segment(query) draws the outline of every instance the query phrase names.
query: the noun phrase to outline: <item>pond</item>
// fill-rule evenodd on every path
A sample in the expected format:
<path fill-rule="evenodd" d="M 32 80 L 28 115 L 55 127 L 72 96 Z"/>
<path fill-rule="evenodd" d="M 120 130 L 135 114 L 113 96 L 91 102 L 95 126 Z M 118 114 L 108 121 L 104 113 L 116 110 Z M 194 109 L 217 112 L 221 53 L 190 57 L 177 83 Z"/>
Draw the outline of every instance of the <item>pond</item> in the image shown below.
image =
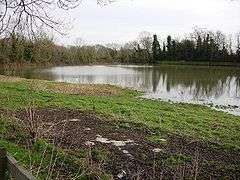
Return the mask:
<path fill-rule="evenodd" d="M 31 78 L 51 80 L 61 82 L 65 82 L 87 84 L 109 84 L 124 87 L 134 88 L 145 92 L 144 98 L 158 99 L 176 102 L 198 103 L 207 105 L 219 109 L 223 109 L 234 114 L 240 115 L 240 68 L 230 67 L 219 67 L 197 66 L 171 65 L 148 66 L 124 65 L 95 65 L 91 66 L 61 66 L 46 68 L 23 68 L 15 70 L 9 70 L 0 69 L 1 74 L 18 76 L 27 78 Z"/>

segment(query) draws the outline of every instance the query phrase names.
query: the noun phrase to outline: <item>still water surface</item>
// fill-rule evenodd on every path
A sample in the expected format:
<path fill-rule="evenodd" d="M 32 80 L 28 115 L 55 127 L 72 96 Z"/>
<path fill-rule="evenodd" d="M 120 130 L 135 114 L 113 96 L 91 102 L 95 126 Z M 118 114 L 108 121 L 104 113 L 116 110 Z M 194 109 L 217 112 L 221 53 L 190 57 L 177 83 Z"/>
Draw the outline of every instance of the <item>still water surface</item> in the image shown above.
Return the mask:
<path fill-rule="evenodd" d="M 149 98 L 176 101 L 181 102 L 198 103 L 217 106 L 217 107 L 228 111 L 235 114 L 240 115 L 240 68 L 228 67 L 217 67 L 195 66 L 171 65 L 150 66 L 116 65 L 111 65 L 103 66 L 95 65 L 93 66 L 66 66 L 46 68 L 24 68 L 10 71 L 8 70 L 0 70 L 0 74 L 21 76 L 27 78 L 33 78 L 51 80 L 61 82 L 65 82 L 87 84 L 106 84 L 117 85 L 123 87 L 128 87 L 143 91 L 145 92 L 145 97 Z"/>

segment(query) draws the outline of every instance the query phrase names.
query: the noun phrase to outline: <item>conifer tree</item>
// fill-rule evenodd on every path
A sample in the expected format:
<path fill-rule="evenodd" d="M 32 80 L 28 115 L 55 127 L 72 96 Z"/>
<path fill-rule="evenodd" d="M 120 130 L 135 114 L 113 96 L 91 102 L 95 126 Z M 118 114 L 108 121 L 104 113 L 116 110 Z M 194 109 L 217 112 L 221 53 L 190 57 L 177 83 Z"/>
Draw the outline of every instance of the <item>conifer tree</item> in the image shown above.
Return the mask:
<path fill-rule="evenodd" d="M 177 52 L 176 54 L 177 49 L 177 45 L 175 40 L 172 40 L 172 46 L 171 51 L 172 59 L 176 60 L 177 59 L 176 55 L 177 57 Z"/>
<path fill-rule="evenodd" d="M 171 60 L 172 56 L 172 39 L 170 35 L 167 37 L 167 47 L 166 45 L 167 49 L 167 53 L 169 59 L 170 58 Z"/>
<path fill-rule="evenodd" d="M 156 34 L 155 36 L 154 34 L 153 39 L 154 39 L 153 42 L 152 47 L 153 59 L 153 63 L 155 63 L 159 61 L 160 60 L 161 50 L 160 45 Z"/>
<path fill-rule="evenodd" d="M 203 55 L 202 52 L 202 39 L 200 35 L 199 35 L 197 39 L 196 47 L 196 51 L 195 58 L 199 60 L 200 58 L 201 60 Z"/>
<path fill-rule="evenodd" d="M 210 53 L 209 57 L 210 57 L 209 61 L 211 62 L 216 60 L 218 52 L 218 47 L 216 43 L 213 38 L 210 38 L 210 44 L 209 45 L 210 49 Z"/>
<path fill-rule="evenodd" d="M 237 61 L 240 62 L 240 47 L 239 47 L 236 52 Z"/>
<path fill-rule="evenodd" d="M 164 41 L 163 43 L 163 51 L 165 54 L 166 50 L 166 45 Z"/>
<path fill-rule="evenodd" d="M 228 52 L 225 44 L 224 42 L 223 47 L 221 52 L 222 56 L 222 60 L 226 61 L 227 60 Z"/>
<path fill-rule="evenodd" d="M 240 32 L 237 36 L 237 48 L 236 53 L 237 61 L 240 62 Z"/>
<path fill-rule="evenodd" d="M 163 49 L 161 55 L 161 59 L 166 60 L 166 45 L 164 41 L 163 44 Z"/>

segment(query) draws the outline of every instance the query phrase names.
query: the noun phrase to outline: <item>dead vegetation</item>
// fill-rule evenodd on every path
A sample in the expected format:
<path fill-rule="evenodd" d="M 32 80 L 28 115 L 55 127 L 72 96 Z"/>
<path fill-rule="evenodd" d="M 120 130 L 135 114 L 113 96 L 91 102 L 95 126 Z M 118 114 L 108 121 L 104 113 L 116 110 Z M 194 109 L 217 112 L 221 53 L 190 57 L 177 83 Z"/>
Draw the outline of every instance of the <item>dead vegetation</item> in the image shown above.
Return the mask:
<path fill-rule="evenodd" d="M 70 94 L 72 95 L 93 96 L 117 96 L 122 94 L 123 92 L 124 91 L 120 88 L 115 86 L 109 85 L 101 85 L 81 84 L 60 83 L 55 83 L 44 80 L 30 80 L 22 78 L 17 77 L 13 77 L 0 75 L 0 82 L 8 82 L 21 83 L 25 83 L 27 84 L 29 89 L 36 91 L 44 91 L 56 93 Z"/>
<path fill-rule="evenodd" d="M 0 75 L 0 82 L 21 82 L 25 80 L 24 78 L 15 77 L 9 76 Z"/>
<path fill-rule="evenodd" d="M 58 83 L 48 83 L 44 82 L 42 83 L 38 83 L 33 85 L 32 87 L 36 90 L 45 90 L 49 92 L 60 93 L 76 95 L 89 96 L 115 96 L 120 95 L 122 91 L 121 88 L 109 85 L 91 85 L 86 84 L 82 85 L 78 84 Z"/>

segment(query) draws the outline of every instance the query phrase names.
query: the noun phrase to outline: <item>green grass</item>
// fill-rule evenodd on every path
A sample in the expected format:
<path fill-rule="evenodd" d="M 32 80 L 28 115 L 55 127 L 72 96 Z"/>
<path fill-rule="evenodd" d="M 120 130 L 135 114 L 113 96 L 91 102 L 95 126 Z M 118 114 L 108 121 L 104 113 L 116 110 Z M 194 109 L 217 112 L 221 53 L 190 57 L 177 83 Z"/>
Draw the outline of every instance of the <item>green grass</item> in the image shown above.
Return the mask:
<path fill-rule="evenodd" d="M 155 134 L 146 138 L 150 141 L 165 144 L 161 139 L 167 139 L 169 134 L 174 134 L 203 141 L 217 143 L 227 149 L 232 148 L 240 150 L 240 117 L 213 110 L 205 106 L 186 104 L 181 103 L 177 104 L 160 101 L 143 99 L 139 97 L 142 93 L 126 89 L 122 90 L 120 94 L 113 96 L 98 96 L 92 94 L 88 96 L 73 95 L 69 94 L 57 93 L 47 90 L 34 88 L 36 84 L 45 86 L 49 86 L 61 85 L 57 83 L 37 80 L 27 80 L 15 81 L 10 79 L 0 80 L 0 109 L 19 110 L 34 106 L 38 108 L 64 108 L 94 111 L 100 116 L 106 117 L 110 120 L 118 121 L 114 124 L 121 128 L 134 128 L 139 130 L 147 128 Z M 22 165 L 28 169 L 32 169 L 35 174 L 39 166 L 47 167 L 53 158 L 57 157 L 56 161 L 56 165 L 60 165 L 62 162 L 69 167 L 68 172 L 70 172 L 69 176 L 76 174 L 78 169 L 84 170 L 84 174 L 78 179 L 87 179 L 91 177 L 100 177 L 103 179 L 110 179 L 112 177 L 100 171 L 96 171 L 90 168 L 88 162 L 89 152 L 82 149 L 72 152 L 57 148 L 41 139 L 36 142 L 33 147 L 29 148 L 24 140 L 28 139 L 28 134 L 23 129 L 22 125 L 3 114 L 0 117 L 0 145 L 6 148 L 10 154 L 16 158 Z M 97 163 L 104 163 L 111 152 L 105 149 L 92 149 L 91 156 Z M 189 160 L 189 158 L 182 155 L 176 156 L 167 156 L 163 159 L 161 154 L 160 163 L 175 165 Z M 37 179 L 45 179 L 49 173 L 47 168 L 41 168 Z M 56 172 L 51 175 L 56 177 Z M 46 152 L 44 158 L 42 152 Z"/>
<path fill-rule="evenodd" d="M 141 94 L 134 91 L 126 90 L 118 96 L 84 96 L 63 94 L 45 91 L 32 90 L 30 81 L 25 80 L 20 82 L 0 82 L 0 108 L 8 109 L 12 110 L 23 109 L 33 105 L 40 108 L 51 107 L 66 108 L 86 110 L 93 110 L 100 115 L 126 122 L 140 123 L 153 130 L 159 132 L 172 133 L 193 138 L 215 142 L 229 147 L 240 148 L 240 117 L 217 111 L 204 106 L 199 105 L 185 104 L 181 103 L 177 104 L 153 100 L 147 100 L 136 97 Z M 39 83 L 50 83 L 48 82 L 35 80 Z"/>

